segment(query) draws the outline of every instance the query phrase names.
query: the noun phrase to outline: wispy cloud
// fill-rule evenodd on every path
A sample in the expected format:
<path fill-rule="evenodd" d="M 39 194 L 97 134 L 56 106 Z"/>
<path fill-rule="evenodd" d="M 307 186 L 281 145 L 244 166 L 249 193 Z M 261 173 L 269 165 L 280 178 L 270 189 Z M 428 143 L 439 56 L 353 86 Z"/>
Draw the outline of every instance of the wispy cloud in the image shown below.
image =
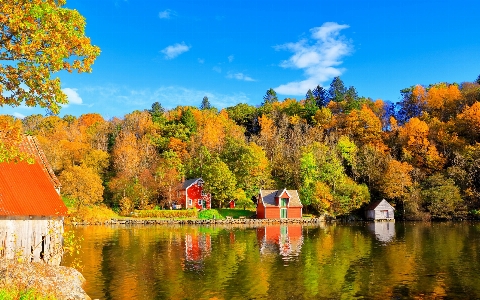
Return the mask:
<path fill-rule="evenodd" d="M 219 109 L 235 105 L 239 103 L 249 103 L 250 99 L 243 93 L 238 93 L 224 94 L 213 91 L 191 89 L 180 86 L 162 86 L 155 89 L 131 89 L 124 87 L 115 87 L 111 86 L 105 87 L 98 86 L 88 88 L 88 94 L 96 100 L 95 106 L 109 112 L 109 115 L 103 116 L 108 119 L 114 116 L 123 117 L 123 114 L 136 110 L 141 110 L 150 108 L 153 103 L 159 101 L 163 107 L 170 109 L 180 105 L 183 106 L 192 106 L 199 107 L 204 96 L 208 97 L 211 104 Z"/>
<path fill-rule="evenodd" d="M 233 62 L 234 58 L 234 55 L 230 55 L 229 57 L 228 55 L 228 60 L 230 63 Z"/>
<path fill-rule="evenodd" d="M 169 19 L 174 18 L 178 15 L 177 14 L 174 10 L 168 9 L 165 10 L 159 13 L 159 18 L 162 19 Z"/>
<path fill-rule="evenodd" d="M 340 35 L 340 31 L 349 27 L 349 25 L 339 24 L 335 22 L 326 22 L 321 26 L 310 29 L 311 35 L 311 39 L 303 39 L 295 43 L 291 43 L 275 46 L 275 50 L 285 50 L 293 52 L 293 55 L 287 60 L 281 62 L 280 66 L 286 68 L 303 69 L 306 79 L 287 83 L 274 88 L 277 93 L 289 95 L 304 95 L 308 89 L 312 89 L 317 85 L 342 74 L 344 69 L 338 67 L 342 62 L 341 58 L 352 53 L 353 48 L 351 44 L 345 37 Z"/>
<path fill-rule="evenodd" d="M 83 103 L 82 99 L 79 94 L 78 95 L 77 89 L 71 88 L 65 88 L 61 90 L 67 95 L 67 97 L 70 105 L 71 104 L 75 104 L 79 105 Z"/>
<path fill-rule="evenodd" d="M 22 114 L 17 112 L 14 112 L 13 115 L 14 116 L 19 119 L 24 119 L 25 117 L 26 116 Z"/>
<path fill-rule="evenodd" d="M 205 60 L 206 59 L 198 58 L 198 62 L 201 64 L 204 64 Z"/>
<path fill-rule="evenodd" d="M 186 45 L 183 41 L 182 43 L 177 43 L 173 45 L 171 45 L 160 51 L 164 54 L 165 54 L 165 59 L 169 60 L 174 58 L 185 52 L 189 51 L 191 47 Z"/>
<path fill-rule="evenodd" d="M 222 71 L 221 67 L 217 66 L 215 66 L 211 69 L 214 71 L 218 73 L 221 73 Z"/>
<path fill-rule="evenodd" d="M 234 79 L 246 81 L 255 81 L 254 79 L 242 73 L 237 73 L 229 72 L 226 77 L 230 79 Z"/>

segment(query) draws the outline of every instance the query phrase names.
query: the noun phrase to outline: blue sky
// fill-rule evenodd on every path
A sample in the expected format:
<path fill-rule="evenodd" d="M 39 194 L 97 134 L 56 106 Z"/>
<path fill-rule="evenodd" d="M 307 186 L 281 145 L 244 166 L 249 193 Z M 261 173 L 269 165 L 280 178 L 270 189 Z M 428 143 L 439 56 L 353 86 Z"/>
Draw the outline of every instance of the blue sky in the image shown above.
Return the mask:
<path fill-rule="evenodd" d="M 56 73 L 62 80 L 62 87 L 69 97 L 71 103 L 62 109 L 60 116 L 70 114 L 78 116 L 90 112 L 101 113 L 105 118 L 120 117 L 135 110 L 149 109 L 156 100 L 169 109 L 179 105 L 199 106 L 205 94 L 216 108 L 231 106 L 241 102 L 259 106 L 267 89 L 274 88 L 282 99 L 287 97 L 302 99 L 309 88 L 313 88 L 318 84 L 328 87 L 334 76 L 340 76 L 347 86 L 355 85 L 358 95 L 397 102 L 400 96 L 399 90 L 417 84 L 474 81 L 480 73 L 480 22 L 478 1 L 391 1 L 310 1 L 191 0 L 185 1 L 115 0 L 67 0 L 67 7 L 77 9 L 87 20 L 86 32 L 94 44 L 100 47 L 102 52 L 96 61 L 90 74 Z M 34 113 L 44 113 L 43 109 L 2 107 L 0 113 L 24 116 Z"/>

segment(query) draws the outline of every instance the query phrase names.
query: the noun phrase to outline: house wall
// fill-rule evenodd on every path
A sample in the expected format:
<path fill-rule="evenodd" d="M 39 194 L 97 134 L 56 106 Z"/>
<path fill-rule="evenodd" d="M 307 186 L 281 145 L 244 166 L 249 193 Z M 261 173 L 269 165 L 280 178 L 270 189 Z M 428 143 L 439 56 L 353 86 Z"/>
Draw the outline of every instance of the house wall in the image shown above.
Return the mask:
<path fill-rule="evenodd" d="M 257 206 L 257 214 L 256 212 L 257 219 L 264 219 L 264 207 L 260 200 Z"/>
<path fill-rule="evenodd" d="M 51 265 L 59 265 L 61 261 L 63 253 L 63 217 L 26 217 L 0 216 L 0 258 L 13 259 L 21 259 L 24 261 L 29 261 L 38 262 L 43 261 Z"/>
<path fill-rule="evenodd" d="M 290 218 L 302 218 L 302 207 L 290 207 L 288 208 L 287 217 Z"/>
<path fill-rule="evenodd" d="M 201 192 L 202 194 L 202 187 L 200 187 L 195 183 L 187 189 L 187 202 L 185 207 L 188 208 L 195 208 L 199 209 L 203 208 L 199 205 L 198 204 L 198 200 L 203 198 L 202 197 Z M 188 199 L 191 199 L 192 201 L 192 205 L 188 205 Z"/>
<path fill-rule="evenodd" d="M 281 208 L 272 206 L 268 206 L 264 209 L 266 209 L 265 218 L 268 219 L 279 219 L 280 217 L 280 209 Z"/>

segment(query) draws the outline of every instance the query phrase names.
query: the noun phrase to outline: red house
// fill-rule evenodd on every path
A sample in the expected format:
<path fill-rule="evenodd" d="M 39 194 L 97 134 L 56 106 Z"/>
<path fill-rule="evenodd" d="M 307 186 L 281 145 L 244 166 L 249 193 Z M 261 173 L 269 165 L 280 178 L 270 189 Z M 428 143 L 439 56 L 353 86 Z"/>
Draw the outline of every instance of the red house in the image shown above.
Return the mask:
<path fill-rule="evenodd" d="M 282 190 L 260 190 L 260 192 L 257 204 L 257 219 L 273 219 L 296 218 L 302 218 L 302 206 L 297 190 L 288 190 L 284 189 Z"/>
<path fill-rule="evenodd" d="M 203 191 L 204 182 L 201 178 L 197 178 L 184 181 L 179 187 L 177 193 L 177 204 L 181 205 L 182 208 L 187 209 L 193 208 L 200 209 L 211 209 L 211 194 Z"/>

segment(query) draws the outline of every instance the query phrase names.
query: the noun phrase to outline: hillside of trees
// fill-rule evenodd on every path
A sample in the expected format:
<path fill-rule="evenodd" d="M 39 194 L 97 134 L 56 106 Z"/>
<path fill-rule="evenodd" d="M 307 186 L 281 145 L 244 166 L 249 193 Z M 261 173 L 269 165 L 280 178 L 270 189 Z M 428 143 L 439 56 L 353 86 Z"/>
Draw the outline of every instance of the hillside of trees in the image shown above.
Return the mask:
<path fill-rule="evenodd" d="M 258 106 L 242 104 L 220 110 L 212 107 L 206 97 L 195 107 L 180 106 L 166 111 L 158 101 L 145 111 L 135 111 L 122 117 L 106 120 L 99 114 L 86 114 L 79 117 L 31 115 L 20 121 L 8 115 L 0 117 L 12 129 L 36 136 L 62 184 L 62 194 L 79 206 L 103 203 L 124 213 L 140 208 L 170 207 L 175 196 L 175 187 L 185 178 L 203 177 L 216 207 L 221 207 L 234 198 L 240 206 L 252 206 L 260 188 L 279 188 L 298 189 L 306 211 L 341 216 L 356 212 L 372 201 L 385 198 L 396 207 L 398 213 L 409 219 L 449 219 L 478 213 L 480 205 L 480 80 L 458 84 L 440 83 L 427 86 L 413 86 L 402 90 L 399 103 L 391 103 L 358 96 L 354 87 L 348 87 L 336 76 L 328 89 L 318 86 L 306 93 L 305 99 L 278 99 L 274 90 L 269 89 Z"/>

